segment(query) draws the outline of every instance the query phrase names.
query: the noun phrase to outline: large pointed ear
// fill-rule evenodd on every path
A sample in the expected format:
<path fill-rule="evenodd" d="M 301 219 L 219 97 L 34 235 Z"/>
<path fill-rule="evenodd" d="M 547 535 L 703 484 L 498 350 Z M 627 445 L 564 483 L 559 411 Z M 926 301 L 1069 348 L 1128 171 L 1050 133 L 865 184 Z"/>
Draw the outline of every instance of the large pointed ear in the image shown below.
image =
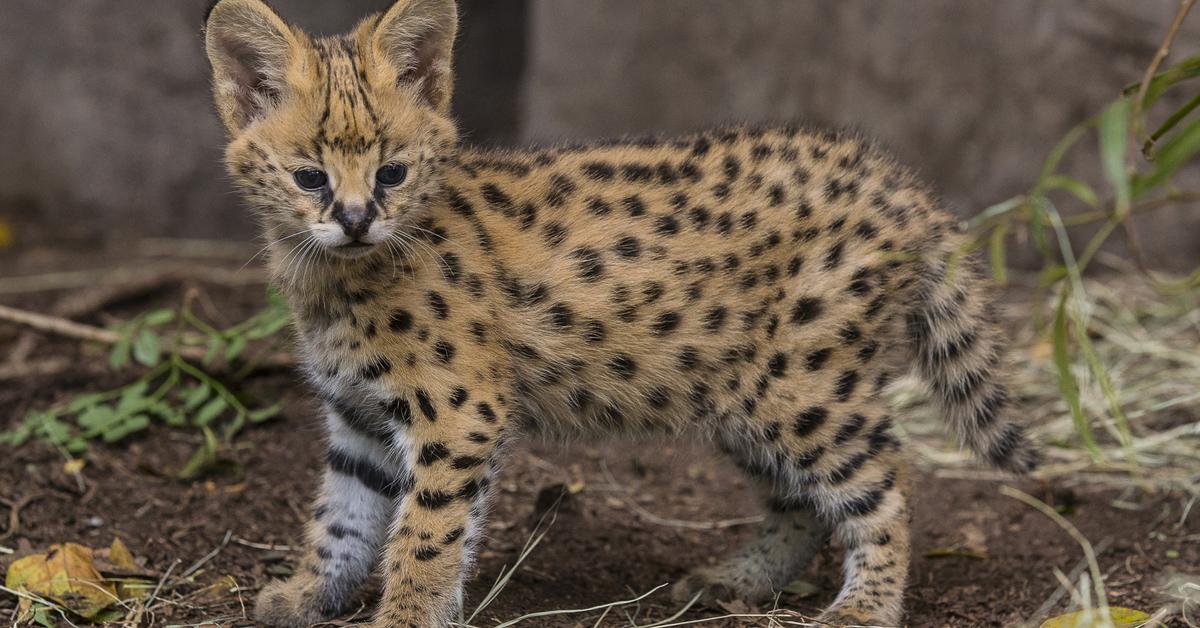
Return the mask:
<path fill-rule="evenodd" d="M 458 21 L 457 8 L 454 0 L 398 0 L 380 18 L 375 26 L 372 42 L 374 53 L 392 70 L 394 81 L 414 86 L 430 105 L 443 114 L 448 114 L 453 88 L 452 52 Z"/>
<path fill-rule="evenodd" d="M 230 133 L 235 133 L 262 116 L 281 100 L 287 88 L 286 77 L 288 68 L 298 57 L 301 43 L 289 26 L 262 0 L 218 0 L 208 12 L 204 30 L 207 52 L 213 71 L 213 88 L 219 114 Z"/>

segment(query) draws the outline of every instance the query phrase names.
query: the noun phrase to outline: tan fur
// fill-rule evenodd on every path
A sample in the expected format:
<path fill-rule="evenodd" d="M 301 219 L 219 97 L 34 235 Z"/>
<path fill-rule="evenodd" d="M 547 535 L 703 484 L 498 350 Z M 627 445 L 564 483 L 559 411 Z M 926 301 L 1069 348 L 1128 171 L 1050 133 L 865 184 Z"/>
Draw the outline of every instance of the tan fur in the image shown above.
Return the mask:
<path fill-rule="evenodd" d="M 905 467 L 880 390 L 915 357 L 969 443 L 998 465 L 1025 470 L 1034 460 L 1018 429 L 1001 417 L 1003 387 L 994 380 L 999 337 L 984 315 L 987 301 L 970 271 L 954 256 L 964 242 L 952 220 L 910 174 L 859 137 L 793 128 L 731 128 L 680 138 L 500 153 L 461 146 L 448 114 L 454 11 L 452 0 L 402 0 L 346 37 L 317 40 L 287 26 L 259 0 L 221 0 L 208 20 L 207 37 L 219 113 L 231 132 L 228 167 L 265 225 L 274 277 L 293 307 L 308 372 L 330 407 L 331 458 L 303 570 L 292 580 L 270 586 L 259 598 L 258 618 L 275 625 L 303 625 L 345 609 L 363 583 L 375 545 L 388 535 L 381 570 L 386 580 L 375 626 L 444 626 L 454 613 L 504 445 L 531 434 L 566 438 L 608 433 L 701 434 L 727 453 L 761 483 L 772 511 L 756 541 L 714 569 L 702 569 L 676 586 L 676 595 L 767 597 L 806 564 L 831 532 L 847 546 L 845 588 L 823 618 L 832 622 L 898 623 L 908 561 Z M 377 211 L 368 246 L 352 254 L 329 244 L 338 208 L 352 205 Z M 293 172 L 306 167 L 329 173 L 328 191 L 305 192 L 293 180 Z M 389 162 L 408 166 L 404 184 L 380 189 L 374 172 Z"/>

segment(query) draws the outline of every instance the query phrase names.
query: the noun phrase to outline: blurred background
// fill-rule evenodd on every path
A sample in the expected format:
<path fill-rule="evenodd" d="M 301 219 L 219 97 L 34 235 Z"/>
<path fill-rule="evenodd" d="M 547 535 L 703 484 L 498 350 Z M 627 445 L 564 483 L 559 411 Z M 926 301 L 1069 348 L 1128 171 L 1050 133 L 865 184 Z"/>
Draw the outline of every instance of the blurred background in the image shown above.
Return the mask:
<path fill-rule="evenodd" d="M 499 145 L 542 143 L 650 132 L 685 132 L 724 122 L 797 120 L 822 125 L 848 126 L 873 135 L 935 184 L 953 210 L 966 217 L 1029 188 L 1052 146 L 1075 124 L 1099 111 L 1144 70 L 1178 6 L 1176 0 L 1007 0 L 1003 2 L 824 0 L 462 0 L 456 112 L 470 141 Z M 0 218 L 10 225 L 17 243 L 105 242 L 142 237 L 254 239 L 256 231 L 241 209 L 220 164 L 223 137 L 210 103 L 199 24 L 208 0 L 145 3 L 141 0 L 5 0 L 0 35 Z M 1182 203 L 1140 218 L 1136 229 L 1153 265 L 1178 270 L 1191 268 L 1200 256 L 1200 210 Z M 283 17 L 316 33 L 341 32 L 389 0 L 273 0 Z M 1064 169 L 1089 182 L 1100 178 L 1092 149 L 1071 156 Z M 1200 22 L 1191 21 L 1180 35 L 1173 56 L 1184 54 L 1200 32 Z"/>

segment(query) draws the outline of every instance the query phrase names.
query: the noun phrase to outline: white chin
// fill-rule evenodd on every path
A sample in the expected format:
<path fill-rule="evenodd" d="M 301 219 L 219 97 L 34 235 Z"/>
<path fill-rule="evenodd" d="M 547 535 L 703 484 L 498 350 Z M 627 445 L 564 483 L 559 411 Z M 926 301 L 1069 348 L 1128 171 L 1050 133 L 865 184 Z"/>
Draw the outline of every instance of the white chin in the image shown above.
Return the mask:
<path fill-rule="evenodd" d="M 371 254 L 379 248 L 378 244 L 356 243 L 338 246 L 329 246 L 325 249 L 335 256 L 346 259 L 355 259 L 364 257 Z"/>

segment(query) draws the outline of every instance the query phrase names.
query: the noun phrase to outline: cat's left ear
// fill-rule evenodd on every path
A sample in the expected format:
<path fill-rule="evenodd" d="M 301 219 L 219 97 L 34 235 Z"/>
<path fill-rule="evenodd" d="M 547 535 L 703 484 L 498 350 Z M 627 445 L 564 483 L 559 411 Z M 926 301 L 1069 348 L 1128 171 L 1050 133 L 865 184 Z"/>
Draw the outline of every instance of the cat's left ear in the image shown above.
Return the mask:
<path fill-rule="evenodd" d="M 399 84 L 412 86 L 429 105 L 442 114 L 448 114 L 453 90 L 452 52 L 458 24 L 457 6 L 454 0 L 398 0 L 375 23 L 371 41 L 373 51 L 391 71 L 391 78 Z"/>

